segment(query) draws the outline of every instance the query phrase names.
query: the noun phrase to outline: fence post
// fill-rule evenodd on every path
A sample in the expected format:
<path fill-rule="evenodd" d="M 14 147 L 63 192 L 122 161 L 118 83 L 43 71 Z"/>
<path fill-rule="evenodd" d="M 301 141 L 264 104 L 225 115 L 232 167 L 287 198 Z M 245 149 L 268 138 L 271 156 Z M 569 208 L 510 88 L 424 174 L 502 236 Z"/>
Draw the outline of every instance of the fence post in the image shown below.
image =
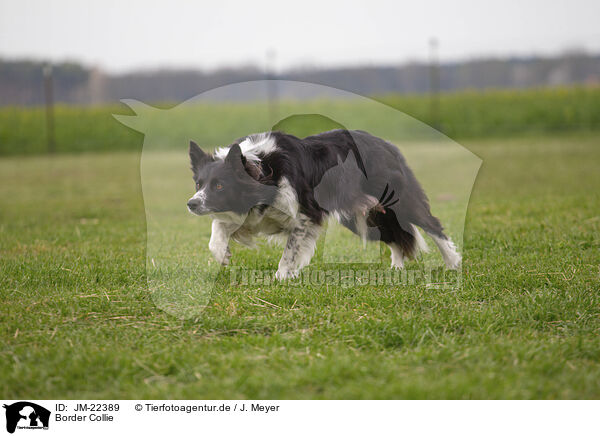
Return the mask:
<path fill-rule="evenodd" d="M 435 38 L 431 38 L 429 42 L 430 54 L 430 114 L 431 124 L 436 130 L 441 131 L 442 127 L 440 117 L 440 76 L 438 58 L 438 40 Z"/>
<path fill-rule="evenodd" d="M 278 100 L 277 91 L 277 87 L 275 67 L 275 50 L 270 48 L 267 52 L 266 67 L 267 87 L 268 109 L 269 123 L 274 126 L 277 122 L 277 98 Z"/>
<path fill-rule="evenodd" d="M 44 90 L 46 121 L 46 128 L 47 150 L 50 153 L 54 153 L 56 144 L 55 142 L 54 119 L 54 94 L 53 83 L 52 68 L 51 64 L 48 64 L 43 67 Z"/>

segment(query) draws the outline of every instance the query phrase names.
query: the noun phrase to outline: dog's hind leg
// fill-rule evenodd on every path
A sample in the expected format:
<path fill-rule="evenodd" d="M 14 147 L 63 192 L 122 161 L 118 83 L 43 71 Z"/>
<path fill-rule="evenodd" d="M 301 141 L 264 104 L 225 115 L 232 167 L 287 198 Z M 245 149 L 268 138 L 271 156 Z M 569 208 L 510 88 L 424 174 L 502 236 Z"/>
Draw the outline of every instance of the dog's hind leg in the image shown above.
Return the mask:
<path fill-rule="evenodd" d="M 314 253 L 319 234 L 321 229 L 320 225 L 314 223 L 307 218 L 300 220 L 298 224 L 290 233 L 275 276 L 279 280 L 283 280 L 298 277 L 300 270 L 309 264 Z"/>
<path fill-rule="evenodd" d="M 404 260 L 415 258 L 419 250 L 427 250 L 426 244 L 416 228 L 411 223 L 400 223 L 394 210 L 390 209 L 386 209 L 385 213 L 374 211 L 370 213 L 368 221 L 372 229 L 378 231 L 378 239 L 385 243 L 390 247 L 391 253 L 391 267 L 395 269 L 402 269 L 404 266 Z"/>
<path fill-rule="evenodd" d="M 428 252 L 429 248 L 423 237 L 417 228 L 412 224 L 407 224 L 401 225 L 397 222 L 393 227 L 393 242 L 389 243 L 391 254 L 391 267 L 394 269 L 402 269 L 404 266 L 404 259 L 415 259 L 420 252 Z"/>
<path fill-rule="evenodd" d="M 400 214 L 404 211 L 398 208 L 401 203 L 406 208 L 402 216 L 402 222 L 406 221 L 421 228 L 433 239 L 439 250 L 446 265 L 450 269 L 459 269 L 461 264 L 462 259 L 451 239 L 444 233 L 442 225 L 438 218 L 431 214 L 428 201 L 422 192 L 421 196 L 415 195 L 401 200 L 398 204 L 394 205 L 394 210 Z M 417 245 L 424 244 L 424 241 L 417 229 L 413 229 L 417 240 Z"/>
<path fill-rule="evenodd" d="M 391 243 L 387 245 L 389 245 L 391 252 L 391 269 L 404 269 L 404 253 L 401 247 L 395 243 Z"/>
<path fill-rule="evenodd" d="M 462 258 L 456 247 L 454 243 L 450 238 L 443 234 L 440 236 L 436 234 L 427 232 L 429 236 L 433 239 L 438 248 L 447 267 L 454 270 L 459 269 L 461 265 Z"/>
<path fill-rule="evenodd" d="M 462 261 L 462 258 L 454 243 L 443 231 L 443 229 L 439 219 L 432 215 L 428 212 L 417 219 L 415 223 L 425 231 L 433 240 L 438 248 L 447 267 L 454 270 L 459 269 Z"/>

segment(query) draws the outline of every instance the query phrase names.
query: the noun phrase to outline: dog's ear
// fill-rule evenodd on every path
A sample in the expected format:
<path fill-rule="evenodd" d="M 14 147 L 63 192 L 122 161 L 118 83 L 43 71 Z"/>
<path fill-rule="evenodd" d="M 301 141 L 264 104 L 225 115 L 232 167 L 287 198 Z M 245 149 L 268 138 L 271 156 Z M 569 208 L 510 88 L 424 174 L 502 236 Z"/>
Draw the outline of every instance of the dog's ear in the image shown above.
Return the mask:
<path fill-rule="evenodd" d="M 259 181 L 264 177 L 264 175 L 259 164 L 250 160 L 246 160 L 244 164 L 245 169 L 246 171 L 254 180 Z"/>
<path fill-rule="evenodd" d="M 195 172 L 207 163 L 212 160 L 212 157 L 204 152 L 194 141 L 190 141 L 189 152 L 190 159 L 192 170 Z"/>
<path fill-rule="evenodd" d="M 236 143 L 231 146 L 227 155 L 225 159 L 225 163 L 231 164 L 234 168 L 243 168 L 246 162 L 246 158 L 242 154 L 240 146 Z"/>
<path fill-rule="evenodd" d="M 273 174 L 272 168 L 269 175 L 265 175 L 259 163 L 249 160 L 242 154 L 240 146 L 237 144 L 233 144 L 230 149 L 224 161 L 237 170 L 244 170 L 250 177 L 259 182 L 264 183 L 270 180 Z"/>

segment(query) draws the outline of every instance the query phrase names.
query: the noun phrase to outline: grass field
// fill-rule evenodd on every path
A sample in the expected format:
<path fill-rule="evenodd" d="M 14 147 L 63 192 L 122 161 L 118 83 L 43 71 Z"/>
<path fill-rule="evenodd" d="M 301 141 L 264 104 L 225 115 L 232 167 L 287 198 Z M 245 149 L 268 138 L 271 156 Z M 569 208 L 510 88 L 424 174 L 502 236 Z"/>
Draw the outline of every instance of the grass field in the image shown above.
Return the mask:
<path fill-rule="evenodd" d="M 146 224 L 140 183 L 139 152 L 1 158 L 0 163 L 0 336 L 0 397 L 12 398 L 600 398 L 600 171 L 600 135 L 585 133 L 462 142 L 484 160 L 472 194 L 465 232 L 463 287 L 459 290 L 431 290 L 419 285 L 395 286 L 331 287 L 232 286 L 214 294 L 203 315 L 181 321 L 157 308 L 146 284 Z M 253 262 L 253 251 L 238 250 L 238 263 Z M 276 262 L 276 249 L 269 249 L 265 263 Z"/>

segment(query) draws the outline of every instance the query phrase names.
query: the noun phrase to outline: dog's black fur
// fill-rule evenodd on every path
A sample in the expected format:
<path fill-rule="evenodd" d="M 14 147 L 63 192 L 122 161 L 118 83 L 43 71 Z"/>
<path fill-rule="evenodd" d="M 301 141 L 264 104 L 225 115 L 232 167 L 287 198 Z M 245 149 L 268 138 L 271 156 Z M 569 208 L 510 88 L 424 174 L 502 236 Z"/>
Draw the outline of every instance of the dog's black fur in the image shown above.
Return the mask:
<path fill-rule="evenodd" d="M 328 215 L 335 214 L 341 223 L 352 231 L 370 240 L 378 240 L 399 246 L 405 257 L 413 258 L 417 251 L 417 231 L 413 225 L 419 226 L 435 239 L 448 240 L 438 219 L 431 214 L 428 198 L 397 147 L 364 131 L 335 130 L 301 139 L 281 132 L 271 132 L 261 139 L 268 138 L 269 146 L 259 147 L 250 150 L 252 156 L 245 156 L 240 146 L 257 139 L 252 135 L 235 141 L 229 148 L 227 155 L 220 159 L 206 154 L 195 144 L 190 144 L 190 158 L 198 191 L 202 188 L 202 206 L 193 197 L 188 206 L 192 212 L 199 214 L 229 212 L 241 215 L 253 212 L 261 214 L 274 204 L 284 179 L 293 189 L 298 205 L 298 212 L 316 226 L 320 226 Z M 218 194 L 215 189 L 215 185 L 221 187 Z"/>

